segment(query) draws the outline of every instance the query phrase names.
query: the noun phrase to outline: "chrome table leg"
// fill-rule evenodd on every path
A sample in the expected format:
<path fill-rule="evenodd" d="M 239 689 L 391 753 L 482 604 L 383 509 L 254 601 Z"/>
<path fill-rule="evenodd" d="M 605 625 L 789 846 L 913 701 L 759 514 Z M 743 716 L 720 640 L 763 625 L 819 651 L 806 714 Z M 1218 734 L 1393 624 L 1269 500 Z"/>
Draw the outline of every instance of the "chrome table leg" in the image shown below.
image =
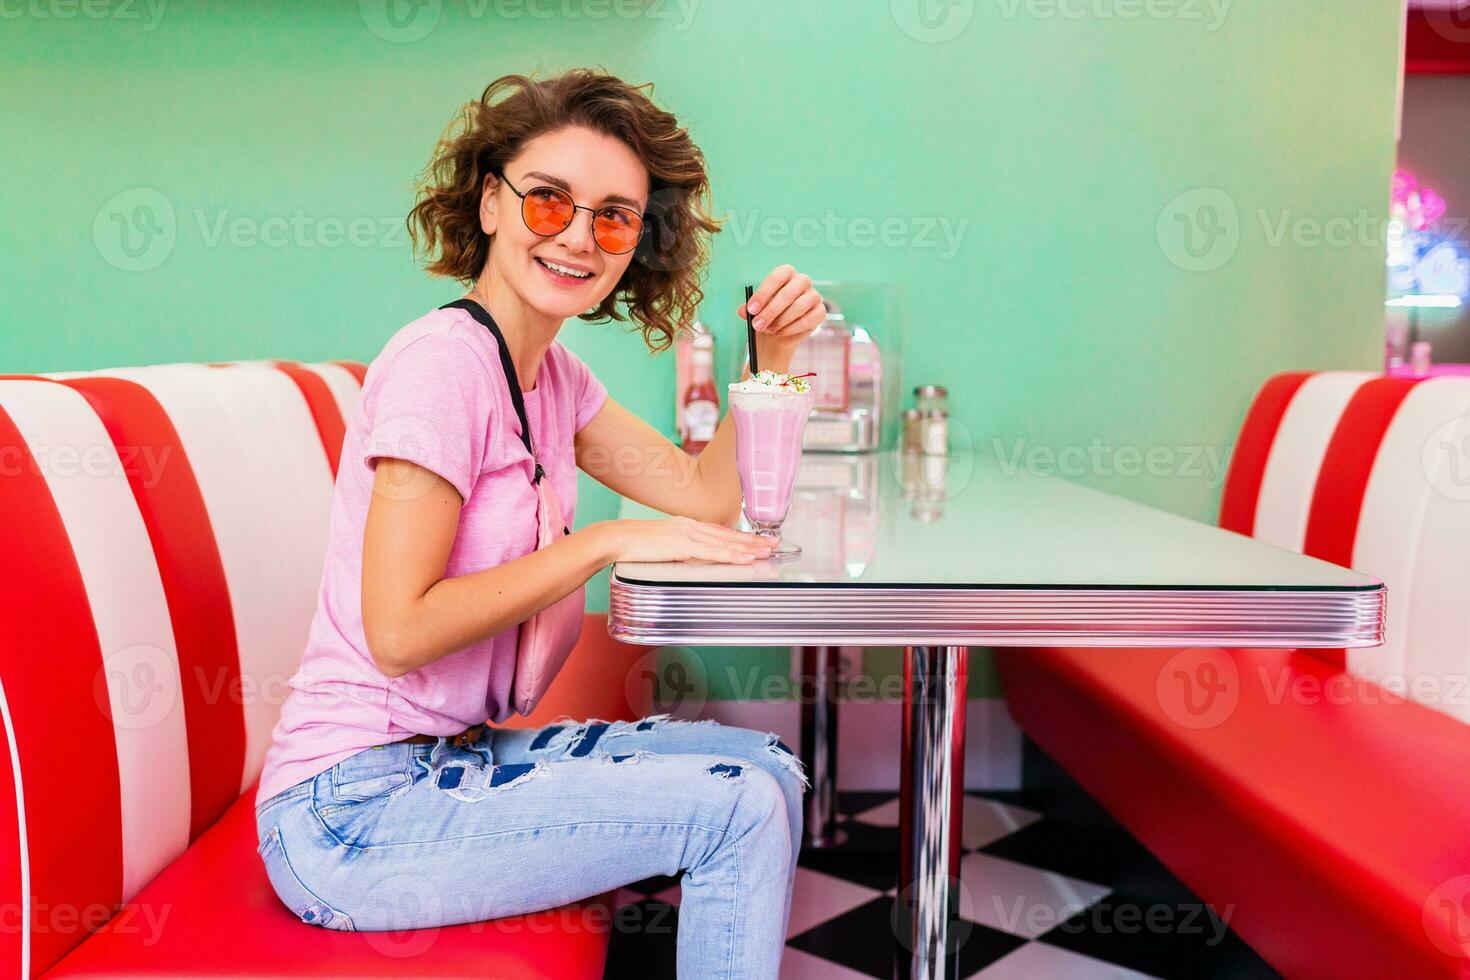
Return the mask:
<path fill-rule="evenodd" d="M 847 836 L 837 826 L 837 739 L 838 707 L 836 691 L 838 674 L 839 648 L 833 646 L 797 647 L 800 654 L 801 704 L 800 756 L 811 784 L 805 800 L 804 828 L 805 846 L 817 849 L 841 844 Z"/>
<path fill-rule="evenodd" d="M 967 671 L 968 648 L 960 646 L 907 647 L 904 663 L 904 699 L 900 793 L 900 842 L 898 896 L 895 908 L 896 948 L 896 976 L 903 980 L 953 980 L 958 977 L 958 945 L 967 935 L 956 927 L 959 916 L 959 868 L 963 806 Z"/>

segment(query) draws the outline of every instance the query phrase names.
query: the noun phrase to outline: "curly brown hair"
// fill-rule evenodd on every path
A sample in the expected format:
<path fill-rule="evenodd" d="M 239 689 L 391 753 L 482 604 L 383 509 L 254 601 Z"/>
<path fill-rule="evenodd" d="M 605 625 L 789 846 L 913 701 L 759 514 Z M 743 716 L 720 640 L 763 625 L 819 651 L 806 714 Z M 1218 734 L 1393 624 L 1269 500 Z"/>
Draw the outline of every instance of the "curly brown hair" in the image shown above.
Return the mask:
<path fill-rule="evenodd" d="M 486 174 L 498 174 L 530 138 L 576 124 L 624 141 L 649 171 L 650 190 L 645 233 L 620 281 L 597 307 L 579 316 L 586 321 L 625 320 L 620 305 L 640 330 L 650 351 L 668 349 L 678 331 L 690 325 L 703 298 L 701 284 L 711 237 L 720 227 L 708 212 L 709 184 L 703 155 L 674 117 L 651 102 L 652 83 L 634 86 L 614 76 L 589 69 L 575 69 L 541 81 L 515 73 L 493 80 L 478 99 L 465 105 L 445 131 L 417 184 L 417 200 L 406 221 L 416 250 L 427 258 L 427 271 L 469 284 L 480 275 L 488 255 L 490 239 L 480 228 L 479 208 Z"/>

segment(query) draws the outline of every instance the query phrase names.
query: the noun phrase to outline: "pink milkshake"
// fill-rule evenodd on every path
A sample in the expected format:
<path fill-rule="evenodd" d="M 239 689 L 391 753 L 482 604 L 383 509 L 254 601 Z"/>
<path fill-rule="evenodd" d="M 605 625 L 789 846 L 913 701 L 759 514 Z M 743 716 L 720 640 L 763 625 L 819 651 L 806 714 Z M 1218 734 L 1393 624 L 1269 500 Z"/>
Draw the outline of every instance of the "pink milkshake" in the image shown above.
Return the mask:
<path fill-rule="evenodd" d="M 737 437 L 737 464 L 744 500 L 744 515 L 756 533 L 779 539 L 782 525 L 788 510 L 801 459 L 803 433 L 816 396 L 804 378 L 794 378 L 778 372 L 763 371 L 750 379 L 728 385 L 729 410 L 735 421 Z M 800 547 L 785 541 L 774 550 L 772 558 L 790 558 L 800 553 Z"/>

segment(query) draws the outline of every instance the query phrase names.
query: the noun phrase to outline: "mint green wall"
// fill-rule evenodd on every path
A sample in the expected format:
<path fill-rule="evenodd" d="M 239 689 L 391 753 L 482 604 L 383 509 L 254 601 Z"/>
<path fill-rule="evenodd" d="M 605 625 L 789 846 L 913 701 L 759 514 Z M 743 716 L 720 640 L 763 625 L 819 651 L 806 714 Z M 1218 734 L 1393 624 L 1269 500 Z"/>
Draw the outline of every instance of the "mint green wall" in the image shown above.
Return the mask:
<path fill-rule="evenodd" d="M 401 229 L 414 176 L 455 107 L 500 73 L 592 63 L 657 86 L 657 98 L 684 119 L 711 162 L 716 209 L 735 215 L 716 244 L 705 317 L 728 336 L 739 284 L 786 260 L 821 278 L 903 281 L 909 294 L 908 378 L 947 383 L 956 425 L 1003 454 L 1107 446 L 1104 462 L 1075 478 L 1206 520 L 1219 497 L 1208 454 L 1224 455 L 1256 384 L 1281 368 L 1373 367 L 1381 347 L 1383 274 L 1380 236 L 1312 244 L 1312 225 L 1383 214 L 1392 162 L 1398 0 L 1212 0 L 959 0 L 949 5 L 920 0 L 462 0 L 171 4 L 40 0 L 12 7 L 0 37 L 4 178 L 0 186 L 0 372 L 71 369 L 174 360 L 371 358 L 394 329 L 456 293 L 417 271 Z M 571 324 L 564 334 L 622 402 L 667 426 L 673 372 L 617 326 Z M 121 249 L 117 220 L 175 232 L 134 257 Z M 1197 261 L 1184 247 L 1177 216 L 1224 230 Z M 579 520 L 612 516 L 615 499 L 585 485 Z M 1171 459 L 1152 475 L 1116 476 L 1153 448 Z M 783 244 L 800 218 L 816 219 L 816 235 Z M 926 27 L 924 8 L 952 19 Z"/>

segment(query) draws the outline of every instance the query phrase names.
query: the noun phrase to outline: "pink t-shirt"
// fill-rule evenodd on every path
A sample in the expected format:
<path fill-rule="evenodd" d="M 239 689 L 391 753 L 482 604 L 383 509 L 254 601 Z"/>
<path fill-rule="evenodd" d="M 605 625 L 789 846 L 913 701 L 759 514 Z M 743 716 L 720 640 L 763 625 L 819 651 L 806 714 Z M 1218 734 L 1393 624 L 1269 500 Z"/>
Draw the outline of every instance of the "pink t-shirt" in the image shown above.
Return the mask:
<path fill-rule="evenodd" d="M 446 478 L 464 499 L 445 576 L 461 576 L 523 556 L 535 550 L 536 494 L 531 482 L 533 464 L 519 436 L 520 428 L 492 334 L 465 311 L 436 310 L 397 331 L 369 366 L 357 408 L 349 421 L 334 491 L 325 567 L 308 642 L 267 751 L 256 800 L 261 802 L 362 750 L 414 734 L 449 735 L 486 720 L 500 722 L 515 712 L 510 703 L 518 625 L 402 676 L 391 679 L 378 670 L 365 643 L 360 590 L 364 532 L 377 457 L 388 456 L 410 460 Z M 577 489 L 573 436 L 600 410 L 608 393 L 583 362 L 559 343 L 552 344 L 524 401 L 536 451 L 569 525 L 574 515 Z"/>

